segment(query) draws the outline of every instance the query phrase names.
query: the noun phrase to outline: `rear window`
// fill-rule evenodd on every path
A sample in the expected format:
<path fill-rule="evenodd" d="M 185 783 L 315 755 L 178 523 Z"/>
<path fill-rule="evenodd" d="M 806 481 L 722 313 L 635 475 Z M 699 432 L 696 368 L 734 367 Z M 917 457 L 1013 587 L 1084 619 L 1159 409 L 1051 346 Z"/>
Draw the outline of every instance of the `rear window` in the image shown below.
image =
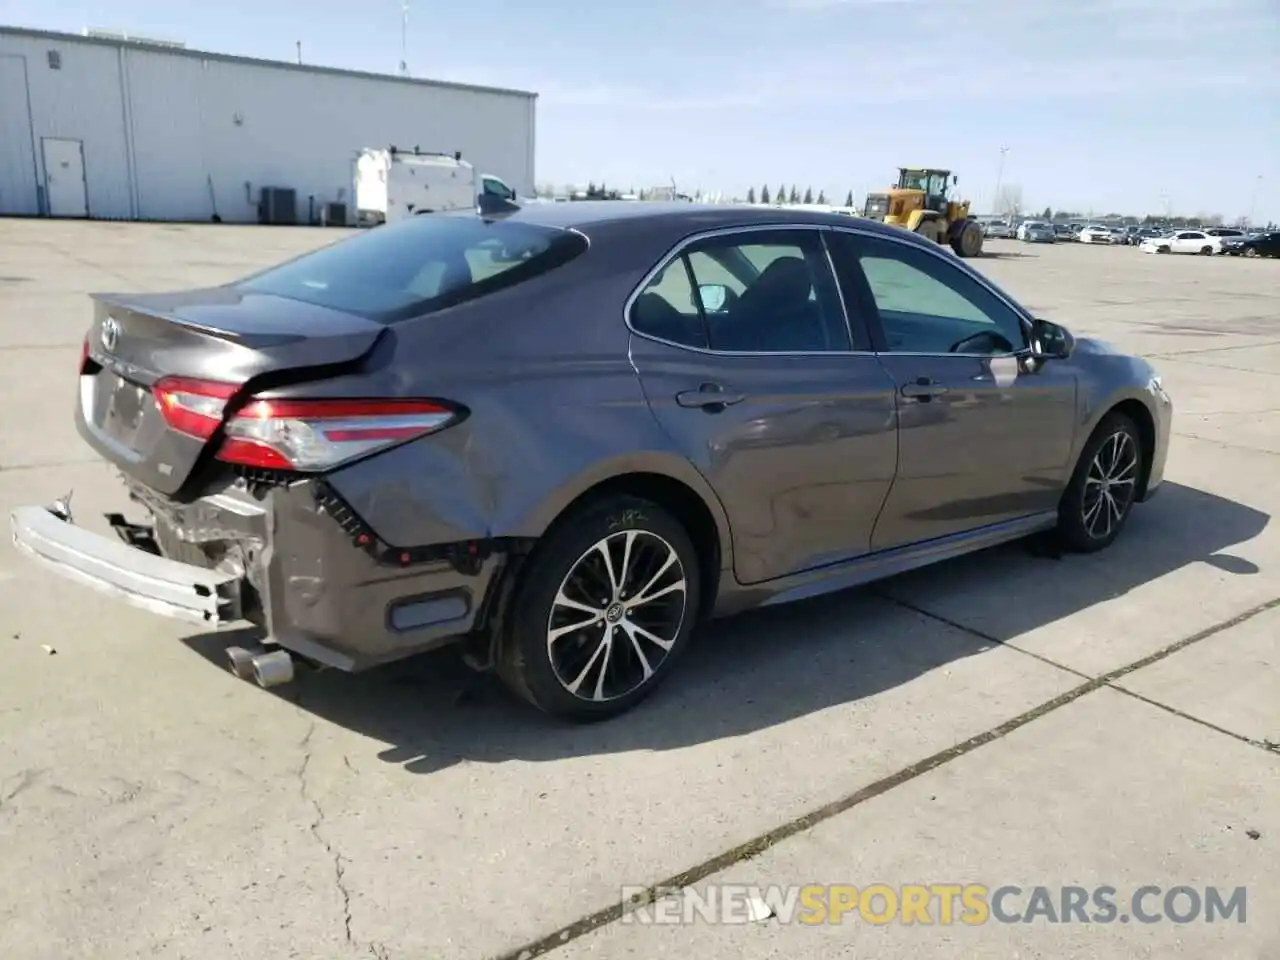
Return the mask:
<path fill-rule="evenodd" d="M 423 215 L 377 227 L 360 235 L 313 252 L 233 284 L 242 291 L 280 296 L 362 316 L 379 322 L 393 323 L 449 307 L 532 279 L 572 260 L 587 248 L 587 240 L 579 233 L 527 223 L 485 220 L 473 215 Z"/>

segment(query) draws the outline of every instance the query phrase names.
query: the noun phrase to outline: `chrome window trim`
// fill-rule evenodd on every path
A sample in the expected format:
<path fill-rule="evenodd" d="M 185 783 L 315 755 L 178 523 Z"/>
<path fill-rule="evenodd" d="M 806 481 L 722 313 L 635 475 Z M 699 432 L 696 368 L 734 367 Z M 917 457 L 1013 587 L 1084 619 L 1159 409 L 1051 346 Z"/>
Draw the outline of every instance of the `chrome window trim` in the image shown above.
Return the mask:
<path fill-rule="evenodd" d="M 872 356 L 992 359 L 1027 356 L 1029 347 L 1001 354 L 981 353 L 920 352 L 840 350 L 822 351 L 724 351 L 678 343 L 634 329 L 630 316 L 632 307 L 651 281 L 692 245 L 707 239 L 744 234 L 793 230 L 817 231 L 833 279 L 836 285 L 851 345 L 855 342 L 852 323 L 825 236 L 825 232 L 839 232 L 881 240 L 904 247 L 922 250 L 966 274 L 1012 311 L 1019 318 L 1026 334 L 1032 320 L 1026 310 L 1015 303 L 976 271 L 959 262 L 955 257 L 931 245 L 906 241 L 879 231 L 861 229 L 855 226 L 793 222 L 764 223 L 752 224 L 706 230 L 685 237 L 672 246 L 642 278 L 625 301 L 623 308 L 623 321 L 631 335 L 690 353 L 721 357 L 825 357 Z"/>

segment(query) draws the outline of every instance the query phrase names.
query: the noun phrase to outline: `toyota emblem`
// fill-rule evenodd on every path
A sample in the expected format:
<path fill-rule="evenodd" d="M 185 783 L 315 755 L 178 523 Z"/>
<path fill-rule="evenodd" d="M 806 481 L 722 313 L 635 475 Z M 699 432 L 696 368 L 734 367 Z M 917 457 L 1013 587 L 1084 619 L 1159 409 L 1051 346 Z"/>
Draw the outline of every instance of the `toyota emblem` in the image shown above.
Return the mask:
<path fill-rule="evenodd" d="M 100 334 L 101 343 L 105 349 L 109 352 L 114 350 L 118 342 L 120 331 L 120 327 L 118 321 L 113 317 L 107 317 L 102 326 Z"/>

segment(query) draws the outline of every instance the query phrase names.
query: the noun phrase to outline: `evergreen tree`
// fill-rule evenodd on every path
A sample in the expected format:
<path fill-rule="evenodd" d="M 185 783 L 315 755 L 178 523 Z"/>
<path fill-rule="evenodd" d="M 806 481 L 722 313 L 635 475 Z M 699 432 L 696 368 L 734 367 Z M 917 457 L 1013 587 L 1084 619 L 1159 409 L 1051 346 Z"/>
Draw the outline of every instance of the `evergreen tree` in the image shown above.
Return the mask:
<path fill-rule="evenodd" d="M 770 193 L 767 185 L 762 188 L 761 195 L 761 203 L 766 205 L 770 204 Z"/>
<path fill-rule="evenodd" d="M 775 200 L 778 203 L 783 203 L 787 202 L 787 195 L 785 186 L 780 186 L 776 195 Z"/>
<path fill-rule="evenodd" d="M 748 189 L 746 201 L 749 204 L 755 204 L 755 193 L 754 186 Z"/>
<path fill-rule="evenodd" d="M 845 200 L 845 206 L 851 208 L 854 206 L 854 202 L 853 193 L 850 189 Z"/>
<path fill-rule="evenodd" d="M 791 189 L 789 197 L 789 201 L 791 204 L 795 204 L 799 203 L 799 195 L 797 190 L 794 184 Z"/>
<path fill-rule="evenodd" d="M 803 203 L 807 205 L 813 203 L 813 196 L 811 188 L 807 187 L 803 197 Z"/>
<path fill-rule="evenodd" d="M 817 200 L 817 203 L 821 205 L 826 205 L 828 201 L 825 196 L 825 192 L 820 190 Z"/>

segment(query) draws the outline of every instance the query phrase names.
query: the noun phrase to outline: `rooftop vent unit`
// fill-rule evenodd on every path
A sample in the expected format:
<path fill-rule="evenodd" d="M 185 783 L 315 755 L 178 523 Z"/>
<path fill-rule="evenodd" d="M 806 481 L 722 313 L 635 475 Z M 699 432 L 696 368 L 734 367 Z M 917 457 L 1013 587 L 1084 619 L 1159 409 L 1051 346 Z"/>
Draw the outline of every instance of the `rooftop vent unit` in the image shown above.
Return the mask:
<path fill-rule="evenodd" d="M 122 32 L 91 28 L 84 28 L 82 32 L 85 37 L 95 39 L 111 40 L 116 42 L 175 49 L 186 49 L 186 42 L 144 36 Z"/>

